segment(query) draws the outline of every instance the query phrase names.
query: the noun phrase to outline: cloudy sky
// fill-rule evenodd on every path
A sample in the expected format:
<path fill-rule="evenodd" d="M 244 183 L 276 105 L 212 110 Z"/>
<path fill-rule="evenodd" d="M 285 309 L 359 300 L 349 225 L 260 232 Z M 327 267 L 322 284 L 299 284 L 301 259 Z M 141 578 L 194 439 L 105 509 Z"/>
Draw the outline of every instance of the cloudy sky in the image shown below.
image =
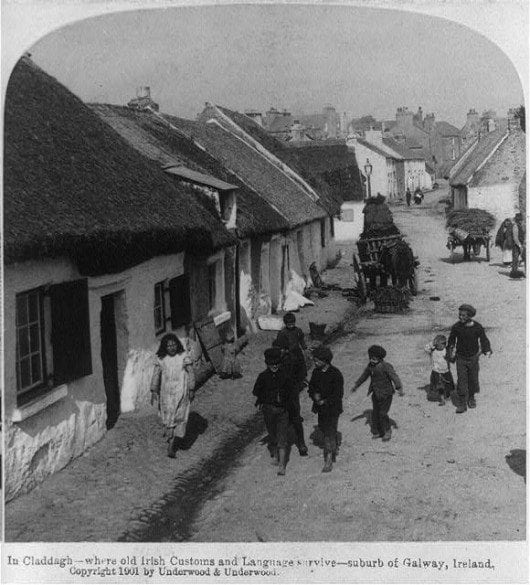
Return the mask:
<path fill-rule="evenodd" d="M 137 86 L 150 85 L 154 98 L 165 112 L 193 118 L 208 101 L 242 111 L 251 108 L 264 111 L 272 106 L 294 112 L 316 112 L 329 103 L 353 116 L 371 113 L 377 117 L 394 118 L 396 107 L 405 105 L 414 110 L 418 107 L 460 127 L 464 124 L 466 112 L 473 106 L 479 111 L 492 108 L 505 115 L 507 108 L 523 104 L 523 92 L 515 69 L 501 50 L 487 39 L 463 26 L 443 19 L 398 11 L 337 6 L 247 5 L 143 10 L 92 18 L 60 29 L 46 36 L 30 49 L 35 61 L 85 101 L 125 104 L 134 95 Z"/>

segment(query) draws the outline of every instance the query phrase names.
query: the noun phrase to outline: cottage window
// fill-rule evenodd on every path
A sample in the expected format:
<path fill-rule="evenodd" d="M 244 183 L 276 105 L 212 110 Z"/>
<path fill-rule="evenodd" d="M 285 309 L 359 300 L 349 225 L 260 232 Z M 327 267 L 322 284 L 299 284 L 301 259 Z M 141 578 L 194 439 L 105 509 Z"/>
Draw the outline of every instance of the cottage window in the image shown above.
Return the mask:
<path fill-rule="evenodd" d="M 335 232 L 334 217 L 330 217 L 330 234 L 331 238 L 334 238 L 335 236 Z"/>
<path fill-rule="evenodd" d="M 160 335 L 166 331 L 166 324 L 169 320 L 172 329 L 176 329 L 183 325 L 188 325 L 191 320 L 191 309 L 189 279 L 188 275 L 183 275 L 155 284 L 154 291 L 154 322 L 156 335 Z M 169 295 L 169 303 L 167 300 L 167 295 Z"/>
<path fill-rule="evenodd" d="M 154 291 L 154 317 L 155 331 L 157 335 L 161 333 L 165 332 L 166 326 L 166 320 L 164 296 L 164 282 L 160 282 L 155 284 Z"/>
<path fill-rule="evenodd" d="M 321 219 L 323 220 L 320 220 L 320 226 L 321 246 L 323 249 L 326 245 L 326 223 L 325 219 Z"/>
<path fill-rule="evenodd" d="M 43 289 L 36 289 L 16 296 L 16 358 L 17 392 L 20 397 L 35 388 L 43 384 L 45 380 L 44 325 L 43 310 Z"/>
<path fill-rule="evenodd" d="M 83 279 L 23 292 L 16 296 L 16 358 L 17 402 L 19 406 L 56 387 L 92 373 L 89 321 L 87 279 Z"/>

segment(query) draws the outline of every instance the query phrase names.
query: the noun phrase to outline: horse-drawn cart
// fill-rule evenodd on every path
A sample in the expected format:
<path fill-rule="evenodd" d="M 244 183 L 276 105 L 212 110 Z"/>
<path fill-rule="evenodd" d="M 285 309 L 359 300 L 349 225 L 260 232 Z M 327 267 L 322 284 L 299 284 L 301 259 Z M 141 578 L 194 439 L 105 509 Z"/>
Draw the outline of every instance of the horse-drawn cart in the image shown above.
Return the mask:
<path fill-rule="evenodd" d="M 358 253 L 353 255 L 353 267 L 357 277 L 359 294 L 363 303 L 378 288 L 387 286 L 390 278 L 393 285 L 403 288 L 408 287 L 412 295 L 416 295 L 418 290 L 416 268 L 419 263 L 412 253 L 409 245 L 404 242 L 402 233 L 388 235 L 382 235 L 377 237 L 361 238 L 357 241 Z"/>
<path fill-rule="evenodd" d="M 451 261 L 454 262 L 455 256 L 455 250 L 458 246 L 463 248 L 463 260 L 471 260 L 471 253 L 477 258 L 480 254 L 483 246 L 485 250 L 486 260 L 490 262 L 490 240 L 491 238 L 489 234 L 481 231 L 471 233 L 459 228 L 454 228 L 449 230 L 447 243 L 446 247 L 450 250 L 451 256 Z"/>

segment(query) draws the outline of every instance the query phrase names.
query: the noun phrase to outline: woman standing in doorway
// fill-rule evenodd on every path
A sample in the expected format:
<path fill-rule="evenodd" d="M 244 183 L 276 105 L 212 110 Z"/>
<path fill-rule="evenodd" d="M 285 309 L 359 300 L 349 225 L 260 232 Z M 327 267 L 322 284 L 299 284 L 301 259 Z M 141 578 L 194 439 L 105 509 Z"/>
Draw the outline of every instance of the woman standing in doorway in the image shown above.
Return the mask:
<path fill-rule="evenodd" d="M 193 363 L 176 335 L 169 333 L 162 338 L 157 355 L 157 359 L 151 385 L 151 405 L 157 400 L 160 418 L 165 426 L 165 433 L 168 438 L 168 456 L 173 458 L 186 433 L 186 428 L 194 393 L 190 383 L 190 370 Z"/>

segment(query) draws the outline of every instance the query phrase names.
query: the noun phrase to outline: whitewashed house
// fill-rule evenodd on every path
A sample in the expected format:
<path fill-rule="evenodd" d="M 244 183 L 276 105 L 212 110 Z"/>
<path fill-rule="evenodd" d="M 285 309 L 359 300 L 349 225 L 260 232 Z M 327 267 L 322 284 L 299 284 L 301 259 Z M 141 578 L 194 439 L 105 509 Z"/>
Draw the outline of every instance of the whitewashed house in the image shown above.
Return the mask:
<path fill-rule="evenodd" d="M 158 166 L 142 157 L 80 100 L 25 57 L 15 67 L 7 88 L 5 109 L 4 190 L 4 380 L 5 496 L 7 500 L 28 490 L 92 446 L 116 422 L 125 390 L 132 407 L 148 403 L 150 370 L 146 367 L 165 332 L 173 331 L 194 349 L 193 323 L 229 312 L 224 274 L 226 254 L 237 242 L 225 225 L 197 201 L 191 189 L 174 183 Z M 143 377 L 133 376 L 137 365 L 142 364 Z"/>
<path fill-rule="evenodd" d="M 466 151 L 453 167 L 449 178 L 453 209 L 480 208 L 491 212 L 499 223 L 508 217 L 512 217 L 520 209 L 519 190 L 526 168 L 525 133 L 521 130 L 518 119 L 512 118 L 507 129 L 494 130 L 480 136 Z"/>

